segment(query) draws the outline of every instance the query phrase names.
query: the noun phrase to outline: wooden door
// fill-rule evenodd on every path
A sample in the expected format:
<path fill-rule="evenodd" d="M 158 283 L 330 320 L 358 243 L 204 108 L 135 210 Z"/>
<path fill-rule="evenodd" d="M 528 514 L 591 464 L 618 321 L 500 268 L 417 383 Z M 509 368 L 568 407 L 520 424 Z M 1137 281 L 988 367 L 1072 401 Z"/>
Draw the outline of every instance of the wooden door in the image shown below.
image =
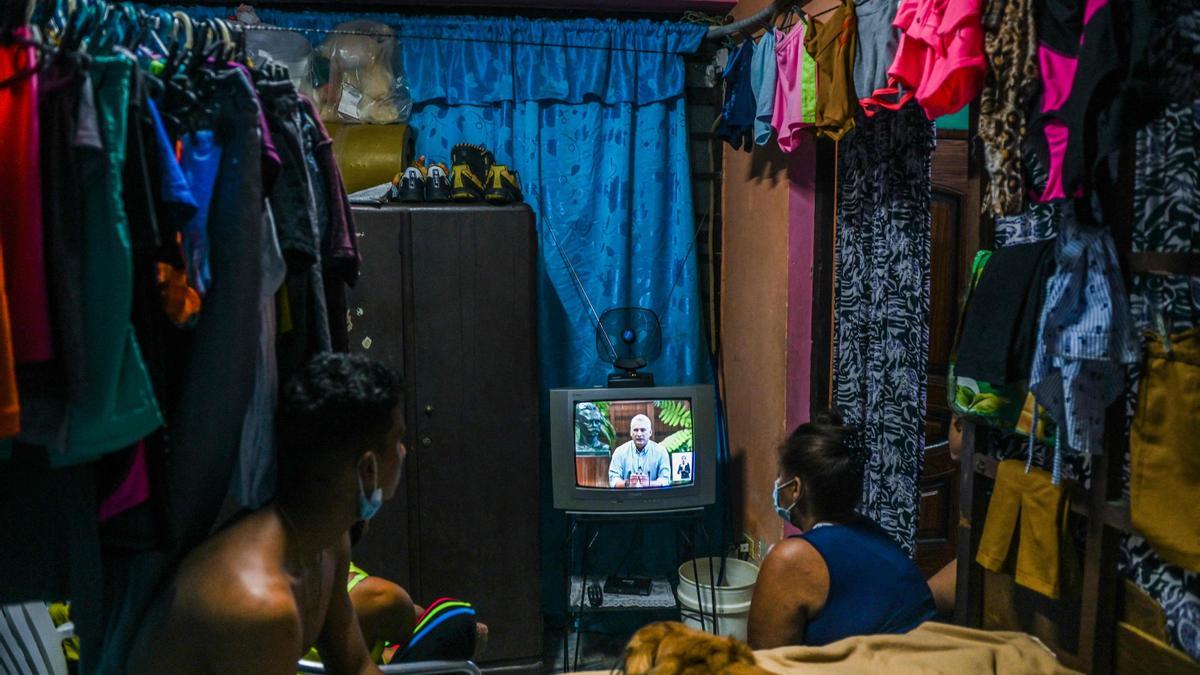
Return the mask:
<path fill-rule="evenodd" d="M 406 419 L 412 420 L 412 379 L 405 369 L 407 342 L 405 335 L 403 265 L 400 243 L 408 219 L 407 211 L 398 208 L 354 207 L 354 214 L 362 263 L 359 281 L 348 292 L 347 301 L 350 350 L 381 361 L 400 372 L 404 378 Z M 397 495 L 385 504 L 371 522 L 369 530 L 352 552 L 355 562 L 372 574 L 394 581 L 409 590 L 413 589 L 410 561 L 409 533 L 414 529 L 416 514 L 410 507 L 410 494 L 414 494 L 412 426 L 410 422 L 404 441 L 410 451 Z"/>
<path fill-rule="evenodd" d="M 449 595 L 471 600 L 491 633 L 486 661 L 539 658 L 542 628 L 539 589 L 539 494 L 534 229 L 529 207 L 427 207 L 410 209 L 411 230 L 406 242 L 411 269 L 414 350 L 408 374 L 416 380 L 414 442 L 409 452 L 415 463 L 416 491 L 409 505 L 419 512 L 414 571 L 422 603 Z"/>
<path fill-rule="evenodd" d="M 957 464 L 951 459 L 946 443 L 951 416 L 947 400 L 947 370 L 961 310 L 961 300 L 974 254 L 980 246 L 979 183 L 976 169 L 970 160 L 969 142 L 961 132 L 940 132 L 933 158 L 932 231 L 930 319 L 930 346 L 928 372 L 926 439 L 927 450 L 921 480 L 916 562 L 928 577 L 955 557 L 957 498 Z"/>

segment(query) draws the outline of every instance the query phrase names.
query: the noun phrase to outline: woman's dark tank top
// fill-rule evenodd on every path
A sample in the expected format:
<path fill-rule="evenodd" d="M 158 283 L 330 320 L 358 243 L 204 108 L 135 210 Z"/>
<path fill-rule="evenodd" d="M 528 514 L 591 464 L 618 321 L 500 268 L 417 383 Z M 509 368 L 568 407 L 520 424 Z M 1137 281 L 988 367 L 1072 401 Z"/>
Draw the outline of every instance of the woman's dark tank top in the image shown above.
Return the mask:
<path fill-rule="evenodd" d="M 800 536 L 808 541 L 822 556 L 828 568 L 830 581 L 829 593 L 822 609 L 807 622 L 804 644 L 820 646 L 851 636 L 886 633 L 905 633 L 936 616 L 936 608 L 928 585 L 911 559 L 886 533 L 870 520 L 861 519 L 851 524 L 821 525 Z"/>

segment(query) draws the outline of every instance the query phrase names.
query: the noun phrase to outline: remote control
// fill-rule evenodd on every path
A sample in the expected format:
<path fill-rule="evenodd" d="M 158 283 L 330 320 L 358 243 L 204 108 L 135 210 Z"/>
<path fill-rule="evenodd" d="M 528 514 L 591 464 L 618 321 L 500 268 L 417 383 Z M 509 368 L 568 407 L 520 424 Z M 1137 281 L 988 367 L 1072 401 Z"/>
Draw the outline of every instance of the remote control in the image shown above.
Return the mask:
<path fill-rule="evenodd" d="M 603 592 L 598 583 L 591 583 L 587 589 L 587 598 L 591 607 L 600 607 L 603 603 Z"/>

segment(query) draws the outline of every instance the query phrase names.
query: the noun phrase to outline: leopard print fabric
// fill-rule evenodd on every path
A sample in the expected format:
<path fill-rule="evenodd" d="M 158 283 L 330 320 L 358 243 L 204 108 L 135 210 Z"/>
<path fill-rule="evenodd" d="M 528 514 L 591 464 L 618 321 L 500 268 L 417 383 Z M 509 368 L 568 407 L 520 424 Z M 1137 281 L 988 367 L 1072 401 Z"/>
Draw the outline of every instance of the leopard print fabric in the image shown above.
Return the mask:
<path fill-rule="evenodd" d="M 1025 193 L 1021 165 L 1021 144 L 1026 132 L 1027 106 L 1037 92 L 1040 80 L 1037 58 L 1037 42 L 1032 0 L 988 0 L 985 16 L 985 50 L 989 66 L 980 101 L 978 124 L 978 134 L 981 140 L 988 179 L 983 201 L 983 211 L 998 216 L 1022 214 Z"/>

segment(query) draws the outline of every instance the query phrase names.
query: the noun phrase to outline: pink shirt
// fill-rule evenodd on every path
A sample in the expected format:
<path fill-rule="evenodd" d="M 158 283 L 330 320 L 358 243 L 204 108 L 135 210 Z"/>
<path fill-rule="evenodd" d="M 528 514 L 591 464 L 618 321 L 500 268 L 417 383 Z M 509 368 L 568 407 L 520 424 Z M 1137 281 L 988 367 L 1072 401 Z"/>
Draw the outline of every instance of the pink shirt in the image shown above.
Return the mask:
<path fill-rule="evenodd" d="M 981 91 L 986 71 L 982 21 L 982 0 L 902 0 L 893 25 L 901 31 L 899 46 L 888 75 L 906 91 L 912 92 L 930 119 L 956 112 L 973 100 Z"/>
<path fill-rule="evenodd" d="M 777 77 L 772 124 L 776 131 L 780 148 L 785 152 L 790 153 L 800 145 L 805 127 L 811 126 L 811 122 L 805 121 L 803 93 L 805 74 L 812 78 L 812 73 L 805 73 L 804 67 L 813 67 L 812 63 L 805 64 L 804 23 L 797 23 L 786 35 L 776 30 Z"/>

